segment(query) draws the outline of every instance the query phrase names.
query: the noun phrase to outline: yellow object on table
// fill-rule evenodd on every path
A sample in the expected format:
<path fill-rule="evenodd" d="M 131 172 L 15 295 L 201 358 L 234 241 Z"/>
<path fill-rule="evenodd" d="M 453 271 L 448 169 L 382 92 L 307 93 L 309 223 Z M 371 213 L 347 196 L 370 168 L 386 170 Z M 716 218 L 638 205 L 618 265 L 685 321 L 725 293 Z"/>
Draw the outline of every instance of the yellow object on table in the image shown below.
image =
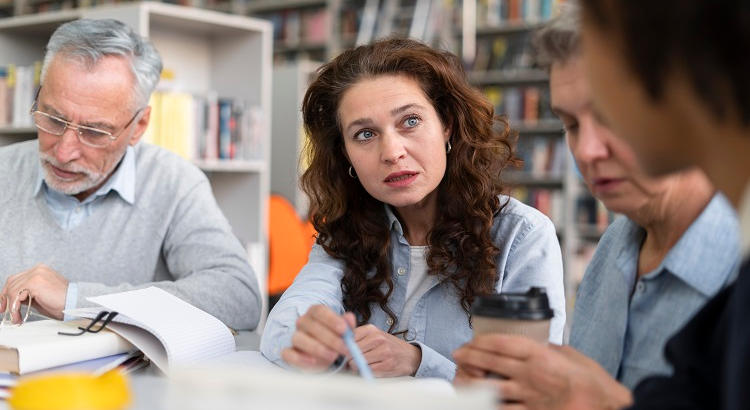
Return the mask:
<path fill-rule="evenodd" d="M 7 402 L 12 410 L 48 410 L 52 409 L 67 410 L 79 409 L 94 410 L 113 410 L 125 408 L 131 401 L 131 395 L 127 379 L 121 372 L 114 370 L 98 376 L 82 373 L 59 374 L 39 376 L 21 380 L 12 390 Z"/>

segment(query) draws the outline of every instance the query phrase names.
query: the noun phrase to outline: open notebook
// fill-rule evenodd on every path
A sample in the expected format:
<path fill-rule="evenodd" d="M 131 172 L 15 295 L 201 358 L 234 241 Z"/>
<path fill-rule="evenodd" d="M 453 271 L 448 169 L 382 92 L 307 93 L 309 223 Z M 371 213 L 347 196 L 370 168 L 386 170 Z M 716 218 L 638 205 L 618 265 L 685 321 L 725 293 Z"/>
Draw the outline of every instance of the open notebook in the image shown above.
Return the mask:
<path fill-rule="evenodd" d="M 161 370 L 166 372 L 171 365 L 186 365 L 205 361 L 234 352 L 236 350 L 234 338 L 229 328 L 213 316 L 161 289 L 154 287 L 87 298 L 87 300 L 98 305 L 97 307 L 66 310 L 65 313 L 78 317 L 93 318 L 101 311 L 115 311 L 119 313 L 107 327 L 130 342 L 139 349 Z"/>

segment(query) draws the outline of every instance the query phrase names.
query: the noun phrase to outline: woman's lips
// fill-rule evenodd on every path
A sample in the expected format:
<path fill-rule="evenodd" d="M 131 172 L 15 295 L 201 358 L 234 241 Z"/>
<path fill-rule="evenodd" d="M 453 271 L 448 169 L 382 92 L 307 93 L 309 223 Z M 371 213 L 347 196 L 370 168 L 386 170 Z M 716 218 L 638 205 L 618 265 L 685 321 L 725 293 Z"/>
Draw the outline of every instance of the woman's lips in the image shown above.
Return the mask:
<path fill-rule="evenodd" d="M 387 185 L 394 187 L 399 187 L 406 186 L 412 183 L 417 177 L 418 173 L 407 171 L 403 172 L 398 172 L 390 174 L 384 181 Z"/>
<path fill-rule="evenodd" d="M 597 192 L 606 192 L 611 191 L 617 188 L 624 180 L 623 178 L 597 178 L 593 180 L 593 189 Z"/>

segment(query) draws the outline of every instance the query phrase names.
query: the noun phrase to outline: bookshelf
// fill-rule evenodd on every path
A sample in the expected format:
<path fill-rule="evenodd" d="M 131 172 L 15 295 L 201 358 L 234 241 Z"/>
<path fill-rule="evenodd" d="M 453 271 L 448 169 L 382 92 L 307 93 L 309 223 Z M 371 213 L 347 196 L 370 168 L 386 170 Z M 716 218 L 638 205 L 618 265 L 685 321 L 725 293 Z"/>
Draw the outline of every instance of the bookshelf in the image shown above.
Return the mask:
<path fill-rule="evenodd" d="M 272 137 L 271 170 L 271 191 L 282 195 L 293 205 L 302 220 L 307 219 L 308 199 L 300 187 L 299 178 L 304 170 L 305 166 L 302 154 L 306 138 L 303 127 L 301 106 L 304 95 L 314 73 L 322 63 L 305 60 L 274 66 L 273 82 Z"/>
<path fill-rule="evenodd" d="M 613 216 L 588 193 L 581 180 L 565 142 L 562 124 L 551 111 L 549 101 L 548 72 L 536 64 L 531 45 L 532 33 L 551 17 L 559 0 L 484 0 L 460 4 L 462 26 L 454 34 L 461 42 L 460 54 L 463 58 L 470 82 L 481 90 L 495 106 L 497 113 L 508 117 L 512 128 L 518 131 L 518 152 L 526 164 L 522 170 L 506 173 L 505 180 L 511 187 L 510 193 L 528 204 L 538 208 L 552 219 L 557 229 L 563 254 L 569 319 L 571 317 L 575 293 L 598 240 Z"/>
<path fill-rule="evenodd" d="M 280 64 L 301 60 L 313 60 L 324 61 L 341 51 L 342 37 L 353 38 L 350 32 L 347 36 L 342 31 L 341 21 L 345 7 L 342 0 L 251 0 L 246 4 L 245 11 L 249 15 L 270 21 L 273 26 L 274 48 L 274 61 Z M 350 23 L 347 27 L 351 26 L 351 16 Z"/>
<path fill-rule="evenodd" d="M 256 153 L 252 160 L 197 160 L 193 161 L 208 175 L 218 204 L 229 221 L 235 234 L 254 256 L 249 258 L 261 282 L 261 291 L 265 291 L 267 235 L 267 203 L 270 181 L 268 164 L 270 160 L 269 128 L 271 115 L 272 39 L 272 26 L 266 21 L 205 10 L 160 3 L 144 2 L 68 10 L 0 19 L 0 66 L 11 64 L 26 65 L 42 60 L 44 47 L 54 29 L 61 24 L 79 18 L 116 18 L 130 25 L 140 34 L 150 38 L 162 56 L 164 67 L 176 73 L 171 85 L 187 93 L 202 94 L 213 92 L 225 98 L 241 99 L 259 107 L 262 126 Z M 0 145 L 36 137 L 34 128 L 7 126 L 0 128 Z"/>

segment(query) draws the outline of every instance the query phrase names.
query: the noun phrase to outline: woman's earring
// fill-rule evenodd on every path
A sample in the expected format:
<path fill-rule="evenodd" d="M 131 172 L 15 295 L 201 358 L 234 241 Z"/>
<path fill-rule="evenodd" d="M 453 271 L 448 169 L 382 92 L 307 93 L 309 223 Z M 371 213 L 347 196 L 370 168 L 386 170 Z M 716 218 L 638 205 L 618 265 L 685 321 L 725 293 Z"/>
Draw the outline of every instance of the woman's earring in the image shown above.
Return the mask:
<path fill-rule="evenodd" d="M 447 142 L 446 150 L 446 154 L 450 153 L 452 149 L 452 146 L 449 139 Z"/>
<path fill-rule="evenodd" d="M 351 178 L 357 178 L 357 176 L 354 171 L 352 166 L 351 165 L 348 169 L 348 173 Z"/>

